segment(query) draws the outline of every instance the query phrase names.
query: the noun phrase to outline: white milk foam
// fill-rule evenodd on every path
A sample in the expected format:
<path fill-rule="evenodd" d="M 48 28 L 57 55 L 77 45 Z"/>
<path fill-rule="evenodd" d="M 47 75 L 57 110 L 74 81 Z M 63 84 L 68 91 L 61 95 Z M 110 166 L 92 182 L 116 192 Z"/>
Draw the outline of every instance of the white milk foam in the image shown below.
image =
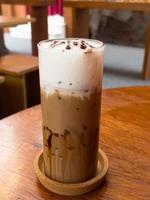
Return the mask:
<path fill-rule="evenodd" d="M 53 40 L 43 41 L 38 45 L 39 53 L 39 61 L 40 79 L 40 83 L 41 87 L 47 94 L 51 93 L 56 89 L 61 89 L 78 91 L 82 91 L 82 90 L 91 92 L 96 89 L 100 91 L 101 85 L 101 81 L 103 74 L 103 58 L 104 46 L 102 42 L 94 40 L 82 39 L 63 39 L 61 40 Z"/>

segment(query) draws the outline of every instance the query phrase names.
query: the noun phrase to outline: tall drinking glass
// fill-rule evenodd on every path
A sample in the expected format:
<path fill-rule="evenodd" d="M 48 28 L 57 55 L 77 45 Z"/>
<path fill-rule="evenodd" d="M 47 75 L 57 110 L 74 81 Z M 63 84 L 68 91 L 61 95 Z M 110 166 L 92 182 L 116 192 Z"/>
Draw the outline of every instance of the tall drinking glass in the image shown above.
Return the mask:
<path fill-rule="evenodd" d="M 44 159 L 44 168 L 47 176 L 57 181 L 67 183 L 78 183 L 90 179 L 95 175 L 97 168 L 99 135 L 100 113 L 100 107 L 103 70 L 103 56 L 104 46 L 102 42 L 88 39 L 82 39 L 71 38 L 67 39 L 42 41 L 38 44 L 39 56 L 40 81 L 41 93 L 41 98 L 43 121 L 43 127 L 44 149 L 43 155 Z"/>

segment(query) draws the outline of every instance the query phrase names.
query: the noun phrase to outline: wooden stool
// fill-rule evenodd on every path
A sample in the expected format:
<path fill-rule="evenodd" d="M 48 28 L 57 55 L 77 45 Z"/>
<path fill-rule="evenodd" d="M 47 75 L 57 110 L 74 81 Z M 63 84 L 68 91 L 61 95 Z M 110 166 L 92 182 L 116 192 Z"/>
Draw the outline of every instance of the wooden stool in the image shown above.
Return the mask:
<path fill-rule="evenodd" d="M 6 90 L 5 88 L 6 95 L 7 113 L 8 115 L 34 105 L 40 103 L 40 93 L 39 84 L 38 63 L 38 58 L 34 56 L 23 55 L 15 54 L 10 54 L 0 57 L 0 73 L 4 75 L 5 75 L 5 84 Z"/>

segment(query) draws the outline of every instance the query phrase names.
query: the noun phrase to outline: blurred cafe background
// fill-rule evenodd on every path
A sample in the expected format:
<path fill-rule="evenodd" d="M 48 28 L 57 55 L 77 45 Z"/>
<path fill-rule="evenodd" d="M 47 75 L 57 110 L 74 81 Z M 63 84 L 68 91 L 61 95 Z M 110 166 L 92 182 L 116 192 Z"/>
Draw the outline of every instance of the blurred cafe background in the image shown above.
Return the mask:
<path fill-rule="evenodd" d="M 114 88 L 127 86 L 150 85 L 150 65 L 149 50 L 150 42 L 149 13 L 146 5 L 138 6 L 131 6 L 130 0 L 125 6 L 117 3 L 115 0 L 109 5 L 109 1 L 99 5 L 98 1 L 94 1 L 91 5 L 91 1 L 87 1 L 57 0 L 53 1 L 53 6 L 49 5 L 50 0 L 40 1 L 21 1 L 17 0 L 12 3 L 12 1 L 4 1 L 2 0 L 0 4 L 0 118 L 3 118 L 11 114 L 40 103 L 37 49 L 36 44 L 41 40 L 49 38 L 50 39 L 54 39 L 68 37 L 82 37 L 91 38 L 103 41 L 105 44 L 104 69 L 103 88 Z"/>

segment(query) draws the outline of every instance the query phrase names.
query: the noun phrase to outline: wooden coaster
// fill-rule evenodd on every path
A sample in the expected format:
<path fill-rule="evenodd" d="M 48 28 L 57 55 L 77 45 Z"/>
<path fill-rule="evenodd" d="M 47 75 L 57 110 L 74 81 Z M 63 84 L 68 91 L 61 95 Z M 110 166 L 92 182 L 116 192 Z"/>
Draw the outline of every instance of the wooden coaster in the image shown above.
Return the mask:
<path fill-rule="evenodd" d="M 107 172 L 108 168 L 108 160 L 106 155 L 100 148 L 98 155 L 98 167 L 97 174 L 91 179 L 87 181 L 79 183 L 67 184 L 55 181 L 47 177 L 44 172 L 43 161 L 43 152 L 40 152 L 36 158 L 35 159 L 34 164 L 34 168 L 37 176 L 42 185 L 49 190 L 53 192 L 61 195 L 70 196 L 74 196 L 84 194 L 89 192 L 97 188 L 102 182 Z"/>

